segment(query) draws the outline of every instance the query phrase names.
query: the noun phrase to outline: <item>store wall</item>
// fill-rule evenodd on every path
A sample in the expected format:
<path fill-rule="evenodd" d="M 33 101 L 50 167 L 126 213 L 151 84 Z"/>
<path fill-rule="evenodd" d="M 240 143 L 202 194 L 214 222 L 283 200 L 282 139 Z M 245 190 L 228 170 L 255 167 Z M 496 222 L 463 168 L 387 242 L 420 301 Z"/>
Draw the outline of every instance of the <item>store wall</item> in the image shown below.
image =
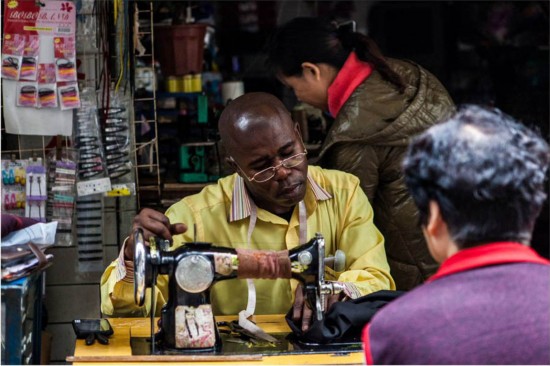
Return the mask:
<path fill-rule="evenodd" d="M 100 307 L 100 279 L 103 271 L 86 271 L 79 265 L 78 254 L 78 245 L 69 247 L 55 247 L 49 251 L 54 255 L 54 263 L 46 272 L 45 306 L 46 310 L 46 331 L 52 335 L 50 360 L 51 364 L 65 364 L 66 357 L 74 354 L 75 342 L 76 338 L 71 323 L 73 319 L 94 318 L 101 318 Z M 104 203 L 103 234 L 104 252 L 103 269 L 118 256 L 119 246 L 127 235 L 126 231 L 130 228 L 136 208 L 135 199 L 129 199 L 119 198 L 117 207 L 116 198 L 105 198 Z"/>

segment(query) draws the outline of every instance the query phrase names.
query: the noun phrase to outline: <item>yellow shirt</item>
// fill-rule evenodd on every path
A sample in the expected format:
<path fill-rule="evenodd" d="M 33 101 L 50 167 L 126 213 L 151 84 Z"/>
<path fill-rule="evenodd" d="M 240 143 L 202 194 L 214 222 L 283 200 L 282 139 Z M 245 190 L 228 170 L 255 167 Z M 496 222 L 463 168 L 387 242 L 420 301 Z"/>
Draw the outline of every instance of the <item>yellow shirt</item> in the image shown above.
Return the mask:
<path fill-rule="evenodd" d="M 339 249 L 346 253 L 346 271 L 337 274 L 327 268 L 326 279 L 353 283 L 363 296 L 379 290 L 395 289 L 386 257 L 383 237 L 374 225 L 372 208 L 356 177 L 347 173 L 308 166 L 308 186 L 304 200 L 307 213 L 307 238 L 311 240 L 317 232 L 324 236 L 327 256 Z M 214 243 L 212 245 L 239 248 L 248 248 L 247 239 L 250 217 L 249 197 L 241 177 L 236 174 L 218 180 L 217 184 L 207 186 L 200 193 L 186 197 L 169 208 L 166 213 L 171 223 L 185 223 L 189 229 L 186 233 L 174 237 L 174 248 L 192 240 Z M 150 290 L 147 291 L 144 307 L 139 308 L 133 301 L 133 283 L 125 277 L 124 259 L 122 254 L 108 266 L 101 279 L 101 310 L 105 315 L 122 316 L 147 316 L 150 310 Z M 291 249 L 299 245 L 299 211 L 296 207 L 289 221 L 260 208 L 257 209 L 257 220 L 251 238 L 250 249 L 279 250 Z M 274 314 L 287 313 L 293 302 L 296 280 L 279 279 L 275 280 L 254 280 L 257 300 L 256 314 Z M 246 280 L 231 279 L 214 283 L 211 293 L 211 301 L 216 314 L 235 314 L 246 308 L 248 294 Z M 168 299 L 167 275 L 158 275 L 156 295 L 157 314 Z"/>

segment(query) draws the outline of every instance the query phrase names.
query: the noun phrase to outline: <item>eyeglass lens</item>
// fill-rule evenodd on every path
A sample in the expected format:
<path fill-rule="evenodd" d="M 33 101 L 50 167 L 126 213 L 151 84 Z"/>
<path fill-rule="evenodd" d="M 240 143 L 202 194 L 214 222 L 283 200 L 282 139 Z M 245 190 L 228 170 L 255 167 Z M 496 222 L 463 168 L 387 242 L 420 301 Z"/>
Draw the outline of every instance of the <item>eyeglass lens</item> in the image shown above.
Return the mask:
<path fill-rule="evenodd" d="M 292 168 L 298 165 L 304 161 L 306 153 L 300 153 L 283 160 L 281 163 L 276 166 L 271 167 L 257 173 L 251 179 L 260 183 L 268 180 L 275 176 L 277 170 L 282 166 L 286 168 Z"/>

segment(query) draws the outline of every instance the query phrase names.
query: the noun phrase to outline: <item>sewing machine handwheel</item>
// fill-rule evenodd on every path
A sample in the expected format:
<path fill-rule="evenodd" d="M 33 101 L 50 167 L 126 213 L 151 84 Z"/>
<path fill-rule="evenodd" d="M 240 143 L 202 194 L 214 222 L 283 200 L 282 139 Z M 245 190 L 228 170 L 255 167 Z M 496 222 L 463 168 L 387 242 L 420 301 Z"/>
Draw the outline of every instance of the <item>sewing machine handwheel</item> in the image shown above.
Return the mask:
<path fill-rule="evenodd" d="M 134 299 L 136 304 L 140 306 L 144 304 L 145 297 L 146 283 L 146 252 L 145 243 L 142 230 L 138 228 L 134 233 Z"/>

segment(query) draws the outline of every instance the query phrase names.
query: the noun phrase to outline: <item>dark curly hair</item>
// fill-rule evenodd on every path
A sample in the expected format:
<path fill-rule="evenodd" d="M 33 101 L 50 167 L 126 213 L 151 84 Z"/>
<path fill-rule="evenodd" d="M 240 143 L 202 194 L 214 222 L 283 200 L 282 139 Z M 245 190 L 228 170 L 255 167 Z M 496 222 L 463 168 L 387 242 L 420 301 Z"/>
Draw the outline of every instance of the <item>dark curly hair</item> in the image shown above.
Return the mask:
<path fill-rule="evenodd" d="M 530 129 L 499 110 L 472 105 L 462 106 L 448 121 L 433 127 L 414 139 L 410 145 L 403 164 L 406 183 L 419 209 L 421 224 L 426 226 L 429 214 L 429 202 L 433 200 L 439 205 L 442 217 L 448 226 L 450 234 L 457 245 L 462 248 L 495 241 L 518 241 L 529 245 L 534 224 L 546 198 L 545 183 L 550 157 L 549 146 L 539 133 Z"/>
<path fill-rule="evenodd" d="M 267 64 L 273 73 L 287 76 L 298 76 L 302 74 L 302 62 L 323 63 L 341 69 L 351 52 L 354 50 L 360 60 L 371 63 L 384 79 L 392 83 L 402 94 L 405 89 L 405 84 L 401 78 L 389 65 L 375 42 L 369 37 L 361 33 L 353 31 L 345 27 L 338 28 L 334 23 L 322 18 L 308 17 L 297 17 L 278 28 L 270 37 L 266 45 L 267 57 Z"/>

